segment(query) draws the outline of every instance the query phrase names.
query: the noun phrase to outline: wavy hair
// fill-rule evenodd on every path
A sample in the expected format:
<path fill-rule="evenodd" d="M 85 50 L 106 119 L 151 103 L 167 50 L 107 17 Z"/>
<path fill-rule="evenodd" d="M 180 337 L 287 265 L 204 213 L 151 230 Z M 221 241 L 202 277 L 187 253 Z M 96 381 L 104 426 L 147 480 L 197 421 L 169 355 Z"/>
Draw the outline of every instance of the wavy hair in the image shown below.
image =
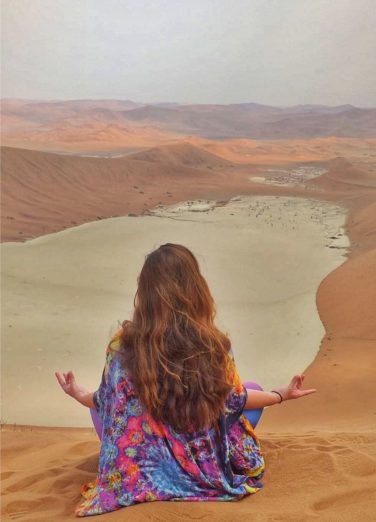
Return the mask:
<path fill-rule="evenodd" d="M 227 335 L 218 330 L 214 323 L 215 305 L 206 281 L 200 272 L 198 263 L 191 251 L 182 245 L 166 243 L 147 255 L 138 279 L 138 286 L 134 301 L 133 321 L 124 321 L 121 340 L 123 361 L 130 374 L 138 397 L 154 419 L 169 424 L 178 432 L 203 429 L 214 425 L 217 429 L 217 421 L 224 408 L 225 399 L 232 387 L 229 375 L 229 358 L 230 341 Z"/>

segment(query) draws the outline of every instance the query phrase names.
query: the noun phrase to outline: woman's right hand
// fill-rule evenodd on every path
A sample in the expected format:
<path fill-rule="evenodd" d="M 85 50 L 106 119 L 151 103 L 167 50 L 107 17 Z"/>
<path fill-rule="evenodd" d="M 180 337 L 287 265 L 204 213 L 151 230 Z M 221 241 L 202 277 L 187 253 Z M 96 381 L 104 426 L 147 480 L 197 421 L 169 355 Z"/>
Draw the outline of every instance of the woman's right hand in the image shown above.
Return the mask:
<path fill-rule="evenodd" d="M 304 374 L 298 374 L 293 377 L 288 385 L 273 389 L 277 391 L 281 394 L 284 401 L 287 400 L 296 399 L 316 392 L 316 389 L 301 389 L 305 376 Z"/>
<path fill-rule="evenodd" d="M 64 392 L 75 399 L 83 405 L 90 408 L 96 408 L 96 407 L 93 401 L 93 392 L 90 392 L 81 386 L 76 383 L 75 376 L 71 370 L 66 373 L 55 372 L 55 375 L 60 385 Z"/>
<path fill-rule="evenodd" d="M 66 373 L 55 372 L 55 375 L 60 385 L 64 392 L 74 398 L 78 398 L 77 397 L 80 391 L 80 387 L 77 384 L 73 373 L 71 370 Z"/>

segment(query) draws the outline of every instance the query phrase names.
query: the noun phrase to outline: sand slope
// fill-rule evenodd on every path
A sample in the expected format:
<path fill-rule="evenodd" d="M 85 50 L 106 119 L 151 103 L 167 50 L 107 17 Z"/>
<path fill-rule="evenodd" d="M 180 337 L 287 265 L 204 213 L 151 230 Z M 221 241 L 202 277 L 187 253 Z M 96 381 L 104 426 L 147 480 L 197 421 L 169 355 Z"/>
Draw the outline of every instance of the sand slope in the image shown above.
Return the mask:
<path fill-rule="evenodd" d="M 104 362 L 104 350 L 109 338 L 109 327 L 116 328 L 116 320 L 130 319 L 137 277 L 145 255 L 158 245 L 168 242 L 180 242 L 196 253 L 217 305 L 219 326 L 229 332 L 240 375 L 245 380 L 255 380 L 267 388 L 287 382 L 294 373 L 303 371 L 315 356 L 324 331 L 316 310 L 315 297 L 316 289 L 322 279 L 345 259 L 348 243 L 342 228 L 346 215 L 341 207 L 311 199 L 274 197 L 276 196 L 232 198 L 226 205 L 216 206 L 215 202 L 195 202 L 156 209 L 151 216 L 114 218 L 84 225 L 23 243 L 6 243 L 2 245 L 2 270 L 3 290 L 7 305 L 2 314 L 4 355 L 3 370 L 3 417 L 8 423 L 33 424 L 48 426 L 91 426 L 91 421 L 78 404 L 68 399 L 55 384 L 54 370 L 74 369 L 79 382 L 93 390 L 97 388 Z M 33 408 L 23 401 L 26 389 Z"/>
<path fill-rule="evenodd" d="M 2 152 L 2 241 L 20 241 L 105 217 L 122 216 L 132 213 L 139 213 L 158 204 L 193 197 L 212 192 L 220 195 L 227 184 L 228 174 L 224 169 L 218 172 L 207 168 L 194 168 L 181 164 L 164 163 L 160 164 L 147 161 L 118 158 L 111 159 L 71 156 L 3 147 Z M 233 191 L 239 186 L 238 176 L 234 172 Z M 243 185 L 250 183 L 243 180 Z"/>
<path fill-rule="evenodd" d="M 360 208 L 364 198 L 371 202 L 375 185 L 376 171 L 370 158 L 374 142 L 370 140 L 341 140 L 335 139 L 268 142 L 259 142 L 247 140 L 230 140 L 219 142 L 200 141 L 196 138 L 189 141 L 178 141 L 162 147 L 156 147 L 134 156 L 110 158 L 72 156 L 5 147 L 1 149 L 2 186 L 1 227 L 1 241 L 21 241 L 106 217 L 140 214 L 160 204 L 168 204 L 190 199 L 204 198 L 221 200 L 240 194 L 278 195 L 310 197 L 317 199 L 337 201 L 359 200 Z M 250 178 L 262 175 L 273 176 L 269 169 L 290 170 L 303 165 L 313 166 L 328 171 L 325 175 L 310 181 L 308 185 L 275 186 L 250 182 Z M 346 153 L 350 159 L 335 159 L 335 157 Z"/>

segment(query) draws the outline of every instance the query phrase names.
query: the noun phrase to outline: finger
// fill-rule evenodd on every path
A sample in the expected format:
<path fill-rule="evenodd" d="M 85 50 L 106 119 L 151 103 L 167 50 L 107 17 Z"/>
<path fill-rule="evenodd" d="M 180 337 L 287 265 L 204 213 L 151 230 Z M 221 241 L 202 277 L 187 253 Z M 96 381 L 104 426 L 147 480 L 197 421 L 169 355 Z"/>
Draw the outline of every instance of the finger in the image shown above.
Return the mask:
<path fill-rule="evenodd" d="M 295 375 L 292 380 L 290 384 L 290 388 L 291 387 L 295 389 L 299 389 L 300 388 L 302 384 L 301 377 L 300 375 Z"/>
<path fill-rule="evenodd" d="M 301 394 L 304 395 L 308 395 L 316 392 L 318 390 L 316 389 L 309 389 L 305 390 L 301 390 Z"/>
<path fill-rule="evenodd" d="M 55 372 L 55 375 L 58 381 L 62 388 L 63 387 L 64 387 L 66 383 L 65 377 L 64 379 L 63 377 L 59 372 Z"/>
<path fill-rule="evenodd" d="M 61 382 L 59 381 L 63 380 L 63 378 L 61 374 L 62 373 L 56 372 L 55 371 L 55 375 L 58 381 Z"/>

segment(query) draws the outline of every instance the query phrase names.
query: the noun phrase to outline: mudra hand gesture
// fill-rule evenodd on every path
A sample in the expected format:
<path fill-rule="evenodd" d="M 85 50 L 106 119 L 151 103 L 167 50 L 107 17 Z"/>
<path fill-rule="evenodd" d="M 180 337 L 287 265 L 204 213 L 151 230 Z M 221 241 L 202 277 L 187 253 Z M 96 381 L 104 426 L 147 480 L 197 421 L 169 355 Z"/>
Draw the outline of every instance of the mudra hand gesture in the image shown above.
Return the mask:
<path fill-rule="evenodd" d="M 293 377 L 288 385 L 276 388 L 273 389 L 278 392 L 284 401 L 286 400 L 295 399 L 311 394 L 317 391 L 316 389 L 301 389 L 305 376 L 304 374 L 298 374 Z"/>
<path fill-rule="evenodd" d="M 82 386 L 78 385 L 75 379 L 74 373 L 70 370 L 65 373 L 55 372 L 55 375 L 61 387 L 65 393 L 75 399 L 82 404 L 90 408 L 95 408 L 93 400 L 93 392 L 88 391 L 87 389 Z"/>
<path fill-rule="evenodd" d="M 55 372 L 55 375 L 61 387 L 65 393 L 73 397 L 75 397 L 77 394 L 79 387 L 76 382 L 75 377 L 72 371 L 71 370 L 66 373 L 63 373 Z"/>

